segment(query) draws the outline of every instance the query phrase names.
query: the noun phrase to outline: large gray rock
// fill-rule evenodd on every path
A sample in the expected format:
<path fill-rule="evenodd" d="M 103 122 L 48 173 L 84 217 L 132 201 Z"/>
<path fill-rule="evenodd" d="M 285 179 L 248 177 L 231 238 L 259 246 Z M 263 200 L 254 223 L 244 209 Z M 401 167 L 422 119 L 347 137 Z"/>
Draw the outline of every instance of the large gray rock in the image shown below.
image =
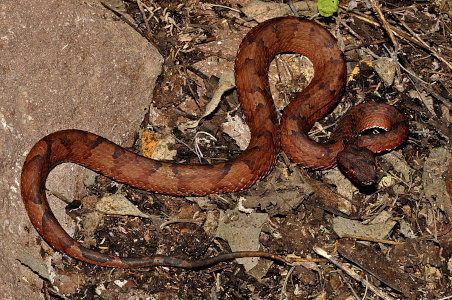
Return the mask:
<path fill-rule="evenodd" d="M 1 299 L 23 299 L 30 296 L 35 300 L 40 292 L 42 282 L 26 268 L 15 261 L 20 252 L 28 252 L 39 258 L 39 249 L 49 247 L 39 239 L 27 216 L 20 196 L 20 172 L 25 157 L 35 142 L 53 131 L 71 128 L 84 129 L 104 136 L 120 144 L 129 145 L 148 106 L 156 78 L 161 71 L 162 57 L 150 44 L 130 27 L 113 17 L 111 13 L 98 4 L 72 0 L 68 1 L 46 0 L 31 1 L 27 0 L 2 0 L 0 4 L 0 163 L 1 226 L 0 291 Z M 77 181 L 74 176 L 79 172 L 66 172 L 75 165 L 66 165 L 53 172 L 47 184 L 50 189 L 60 192 L 71 198 Z M 61 204 L 55 206 L 56 200 L 53 206 L 63 222 L 64 212 Z"/>

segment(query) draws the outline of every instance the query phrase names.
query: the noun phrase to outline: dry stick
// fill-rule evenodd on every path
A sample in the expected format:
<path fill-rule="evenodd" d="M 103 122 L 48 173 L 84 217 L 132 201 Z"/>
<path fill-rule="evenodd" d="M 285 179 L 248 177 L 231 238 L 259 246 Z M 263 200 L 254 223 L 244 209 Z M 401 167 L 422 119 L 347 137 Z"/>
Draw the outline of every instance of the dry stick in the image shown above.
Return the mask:
<path fill-rule="evenodd" d="M 413 38 L 408 34 L 402 30 L 391 25 L 389 25 L 389 27 L 394 34 L 412 43 L 417 45 L 426 50 L 438 59 L 444 63 L 448 66 L 451 71 L 452 69 L 452 64 L 449 62 L 433 49 L 431 48 L 433 47 L 425 46 L 424 44 Z M 358 12 L 353 11 L 345 6 L 339 6 L 343 9 L 351 13 L 361 20 L 376 27 L 381 27 L 381 25 L 375 21 L 371 20 L 366 16 Z"/>
<path fill-rule="evenodd" d="M 288 3 L 288 5 L 294 15 L 294 16 L 299 17 L 300 17 L 297 10 L 296 9 L 294 5 L 292 0 L 289 0 Z"/>
<path fill-rule="evenodd" d="M 362 37 L 357 33 L 349 26 L 346 23 L 346 22 L 341 19 L 339 21 L 341 25 L 345 27 L 350 33 L 358 39 L 360 40 L 361 45 L 365 43 L 365 41 L 363 37 Z"/>
<path fill-rule="evenodd" d="M 46 187 L 46 190 L 49 195 L 53 195 L 54 196 L 60 200 L 66 203 L 67 204 L 71 204 L 73 201 L 64 196 L 63 194 L 52 190 L 48 190 Z"/>
<path fill-rule="evenodd" d="M 434 70 L 424 69 L 426 72 L 435 74 L 442 75 L 440 76 L 452 77 L 452 73 L 447 73 L 435 71 Z"/>
<path fill-rule="evenodd" d="M 381 298 L 387 300 L 395 300 L 395 299 L 384 292 L 380 290 L 366 279 L 360 277 L 360 275 L 355 272 L 351 269 L 345 265 L 336 258 L 328 254 L 326 251 L 319 247 L 314 247 L 313 249 L 317 254 L 326 258 L 335 265 L 340 268 L 349 275 L 356 280 L 360 282 L 367 288 L 368 288 Z"/>
<path fill-rule="evenodd" d="M 126 15 L 116 10 L 107 4 L 108 3 L 101 2 L 101 3 L 104 7 L 112 12 L 124 22 L 136 31 L 141 35 L 152 45 L 157 49 L 159 49 L 158 48 L 148 35 L 144 34 L 138 27 L 127 19 Z"/>
<path fill-rule="evenodd" d="M 400 46 L 399 45 L 393 34 L 393 33 L 389 24 L 386 20 L 379 6 L 378 0 L 370 0 L 370 2 L 377 14 L 384 28 L 388 34 L 394 46 L 395 50 L 396 53 L 400 52 L 399 51 Z"/>
<path fill-rule="evenodd" d="M 236 59 L 234 58 L 236 57 L 226 56 L 221 53 L 221 51 L 215 52 L 203 49 L 199 47 L 195 46 L 195 50 L 200 52 L 208 54 L 219 58 L 224 59 L 227 61 L 232 62 Z"/>
<path fill-rule="evenodd" d="M 451 109 L 451 105 L 450 101 L 437 94 L 436 92 L 431 89 L 429 85 L 418 78 L 418 76 L 413 75 L 411 72 L 406 70 L 410 75 L 414 76 L 423 83 L 424 88 L 428 90 L 431 93 L 438 99 L 444 103 L 449 109 Z M 428 44 L 426 43 L 411 29 L 397 14 L 393 13 L 393 14 L 404 27 L 421 43 L 423 44 L 425 48 L 430 48 Z M 447 74 L 445 73 L 436 72 L 436 73 L 447 76 Z M 431 72 L 435 73 L 435 70 Z M 389 11 L 392 13 L 390 10 Z"/>
<path fill-rule="evenodd" d="M 422 43 L 424 47 L 429 48 L 429 45 L 424 42 L 407 24 L 395 13 L 394 13 L 390 10 L 389 9 L 385 9 L 385 11 L 389 12 L 394 16 L 395 16 L 398 21 L 406 28 L 411 35 L 415 37 L 418 41 Z"/>
<path fill-rule="evenodd" d="M 183 67 L 184 74 L 186 78 L 187 82 L 187 85 L 192 96 L 198 108 L 198 109 L 202 110 L 201 109 L 198 99 L 198 95 L 193 91 L 190 81 L 190 77 L 188 76 L 187 69 L 186 67 Z"/>
<path fill-rule="evenodd" d="M 445 98 L 434 91 L 429 85 L 429 84 L 420 79 L 414 72 L 408 64 L 406 61 L 406 65 L 399 64 L 402 69 L 409 75 L 409 77 L 413 82 L 416 88 L 417 85 L 421 85 L 423 89 L 427 90 L 430 93 L 437 99 L 441 101 L 448 109 L 452 110 L 452 105 L 451 101 Z"/>
<path fill-rule="evenodd" d="M 160 226 L 160 229 L 162 229 L 167 226 L 171 224 L 180 223 L 191 223 L 198 224 L 203 222 L 204 221 L 200 218 L 201 219 L 176 219 L 163 222 Z"/>
<path fill-rule="evenodd" d="M 227 6 L 214 4 L 207 4 L 207 6 L 214 7 L 218 7 L 231 10 L 236 12 L 241 13 L 241 11 L 237 9 Z"/>
<path fill-rule="evenodd" d="M 151 30 L 149 24 L 149 20 L 146 15 L 143 4 L 140 0 L 137 0 L 136 2 L 138 5 L 139 9 L 143 16 L 144 22 L 145 20 L 146 29 L 148 34 L 151 34 Z M 151 13 L 151 11 L 148 12 Z"/>
<path fill-rule="evenodd" d="M 348 287 L 352 293 L 355 298 L 355 299 L 360 300 L 361 298 L 359 297 L 349 281 L 346 281 L 346 283 Z M 366 299 L 367 291 L 368 289 L 366 288 L 364 296 L 362 299 Z"/>
<path fill-rule="evenodd" d="M 395 27 L 390 26 L 395 33 L 397 35 L 419 46 L 423 48 L 429 52 L 438 59 L 444 63 L 448 66 L 451 71 L 452 69 L 452 64 L 449 62 L 439 54 L 436 52 L 430 47 L 425 47 L 424 44 L 415 39 L 411 38 L 408 34 L 401 30 Z"/>
<path fill-rule="evenodd" d="M 280 297 L 279 299 L 282 300 L 286 298 L 287 297 L 286 292 L 287 284 L 290 277 L 295 268 L 293 265 L 289 270 L 284 281 L 281 292 Z"/>
<path fill-rule="evenodd" d="M 389 244 L 396 245 L 405 244 L 402 242 L 393 241 L 389 240 L 377 239 L 368 237 L 358 236 L 346 234 L 342 237 L 347 238 L 351 238 L 359 240 L 375 242 Z"/>

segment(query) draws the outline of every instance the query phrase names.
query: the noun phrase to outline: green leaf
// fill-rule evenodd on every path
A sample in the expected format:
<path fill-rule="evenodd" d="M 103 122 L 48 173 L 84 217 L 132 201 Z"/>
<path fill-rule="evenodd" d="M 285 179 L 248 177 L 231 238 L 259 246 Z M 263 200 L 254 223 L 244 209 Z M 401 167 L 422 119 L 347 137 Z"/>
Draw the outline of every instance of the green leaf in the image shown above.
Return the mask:
<path fill-rule="evenodd" d="M 321 16 L 325 17 L 329 17 L 336 12 L 337 12 L 338 8 L 338 0 L 318 0 L 317 3 L 318 10 Z"/>

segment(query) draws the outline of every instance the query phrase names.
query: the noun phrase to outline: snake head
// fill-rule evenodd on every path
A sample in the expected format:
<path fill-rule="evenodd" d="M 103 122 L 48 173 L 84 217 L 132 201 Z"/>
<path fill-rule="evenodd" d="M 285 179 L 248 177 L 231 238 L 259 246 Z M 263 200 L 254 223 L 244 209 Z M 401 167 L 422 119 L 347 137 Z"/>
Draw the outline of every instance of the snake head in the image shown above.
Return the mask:
<path fill-rule="evenodd" d="M 340 168 L 345 174 L 360 186 L 367 186 L 375 184 L 376 180 L 376 160 L 375 156 L 373 152 L 366 148 L 357 146 L 354 142 L 349 142 L 342 151 L 338 153 L 337 157 L 337 161 Z"/>

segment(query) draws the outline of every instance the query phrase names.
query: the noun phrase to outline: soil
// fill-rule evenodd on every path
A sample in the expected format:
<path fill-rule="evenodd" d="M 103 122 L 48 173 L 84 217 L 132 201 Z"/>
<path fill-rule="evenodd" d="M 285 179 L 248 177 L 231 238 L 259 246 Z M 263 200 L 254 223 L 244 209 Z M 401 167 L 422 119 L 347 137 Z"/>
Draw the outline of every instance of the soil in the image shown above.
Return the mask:
<path fill-rule="evenodd" d="M 337 109 L 316 125 L 311 136 L 320 141 L 326 140 L 337 120 L 351 107 L 361 102 L 373 101 L 389 103 L 400 109 L 410 120 L 410 133 L 407 142 L 392 153 L 378 156 L 379 182 L 372 188 L 362 188 L 352 185 L 338 170 L 317 172 L 299 169 L 281 155 L 275 169 L 267 178 L 245 191 L 199 199 L 171 197 L 133 189 L 100 176 L 86 186 L 85 198 L 78 199 L 84 206 L 67 211 L 78 222 L 95 210 L 95 203 L 107 194 L 122 194 L 150 218 L 123 216 L 103 216 L 94 232 L 87 233 L 80 221 L 74 237 L 88 246 L 123 256 L 143 256 L 155 253 L 187 258 L 200 259 L 233 250 L 229 242 L 216 236 L 221 211 L 238 210 L 237 199 L 246 198 L 242 205 L 256 213 L 268 213 L 268 221 L 258 236 L 262 249 L 297 261 L 293 265 L 273 264 L 258 277 L 236 261 L 223 262 L 208 268 L 197 270 L 162 267 L 152 267 L 135 270 L 111 269 L 87 264 L 47 251 L 42 256 L 53 255 L 52 265 L 55 282 L 44 285 L 43 292 L 49 299 L 280 299 L 348 299 L 352 297 L 378 299 L 377 294 L 366 289 L 361 280 L 366 278 L 385 296 L 402 299 L 438 299 L 452 295 L 452 231 L 449 189 L 452 185 L 450 161 L 452 79 L 452 6 L 450 1 L 440 1 L 436 4 L 424 1 L 380 1 L 386 22 L 406 35 L 395 34 L 400 50 L 395 54 L 394 43 L 382 27 L 375 13 L 361 2 L 354 8 L 341 7 L 332 18 L 314 17 L 316 21 L 325 26 L 337 37 L 346 57 L 349 76 L 353 76 Z M 129 147 L 139 153 L 143 152 L 142 132 L 149 132 L 159 140 L 171 135 L 175 139 L 167 151 L 176 150 L 175 161 L 183 163 L 208 163 L 230 159 L 241 152 L 234 139 L 221 130 L 228 114 L 241 115 L 236 91 L 226 93 L 217 109 L 193 131 L 182 131 L 177 125 L 201 117 L 223 71 L 232 69 L 235 52 L 241 39 L 255 23 L 239 12 L 243 3 L 225 0 L 209 1 L 126 1 L 116 10 L 119 20 L 126 20 L 156 47 L 165 59 L 162 73 L 157 83 L 149 115 L 144 116 L 141 128 L 137 128 L 137 142 Z M 309 71 L 300 72 L 301 58 L 288 54 L 276 59 L 269 73 L 276 105 L 281 109 L 298 90 L 292 86 L 306 86 Z M 338 230 L 339 215 L 352 224 L 376 225 L 378 232 L 366 237 L 365 245 L 357 236 L 358 246 Z M 315 247 L 321 248 L 358 274 L 358 280 L 349 276 L 346 271 L 314 251 Z M 437 160 L 433 155 L 435 149 L 444 149 L 443 164 L 427 170 L 427 160 Z M 380 60 L 393 74 L 393 83 L 383 82 L 384 75 L 375 60 Z M 425 190 L 428 185 L 443 186 L 447 200 L 441 200 L 438 191 L 429 194 Z M 386 232 L 379 224 L 392 225 Z M 202 157 L 194 151 L 198 146 Z"/>

